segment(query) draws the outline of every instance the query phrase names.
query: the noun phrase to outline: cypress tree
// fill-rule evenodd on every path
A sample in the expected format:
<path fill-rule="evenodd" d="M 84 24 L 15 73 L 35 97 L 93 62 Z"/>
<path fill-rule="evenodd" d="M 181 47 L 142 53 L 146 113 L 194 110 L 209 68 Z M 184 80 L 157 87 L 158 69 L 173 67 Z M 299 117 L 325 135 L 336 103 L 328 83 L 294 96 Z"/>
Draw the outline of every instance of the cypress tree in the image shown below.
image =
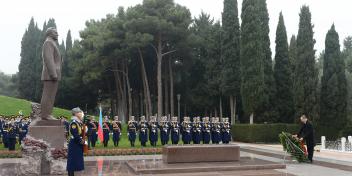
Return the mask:
<path fill-rule="evenodd" d="M 35 22 L 33 18 L 30 21 L 28 28 L 23 36 L 21 43 L 21 55 L 20 53 L 21 58 L 19 66 L 18 81 L 18 89 L 20 97 L 28 100 L 35 101 L 36 99 L 35 97 L 36 87 L 34 86 L 37 81 L 36 70 L 36 62 L 40 54 L 38 51 L 40 39 L 40 30 Z"/>
<path fill-rule="evenodd" d="M 314 47 L 315 41 L 313 38 L 313 26 L 311 22 L 311 14 L 308 6 L 302 6 L 300 14 L 299 28 L 297 38 L 297 55 L 295 67 L 294 86 L 294 99 L 296 115 L 298 116 L 305 112 L 313 121 L 317 116 L 317 100 L 316 89 L 318 80 L 317 77 L 317 72 L 315 64 L 315 52 Z"/>
<path fill-rule="evenodd" d="M 324 130 L 325 134 L 329 139 L 334 138 L 334 139 L 338 136 L 338 132 L 343 128 L 347 121 L 346 107 L 347 105 L 347 84 L 345 72 L 345 62 L 341 56 L 339 40 L 339 34 L 335 31 L 335 27 L 333 24 L 331 28 L 326 35 L 325 42 L 325 50 L 323 66 L 323 74 L 321 82 L 320 113 L 320 118 L 319 123 Z"/>
<path fill-rule="evenodd" d="M 69 30 L 66 37 L 66 52 L 67 52 L 72 49 L 72 43 L 73 45 L 72 41 L 73 42 L 72 40 L 71 31 Z"/>
<path fill-rule="evenodd" d="M 275 104 L 276 89 L 275 82 L 273 74 L 273 69 L 270 45 L 269 30 L 270 32 L 269 25 L 269 16 L 267 8 L 266 0 L 258 0 L 257 4 L 258 6 L 258 12 L 260 20 L 261 36 L 262 47 L 262 51 L 264 54 L 263 60 L 264 66 L 264 75 L 265 85 L 264 89 L 265 93 L 267 96 L 263 103 L 262 107 L 261 105 L 260 115 L 262 119 L 259 121 L 264 121 L 273 122 L 277 121 L 277 116 Z"/>
<path fill-rule="evenodd" d="M 276 38 L 275 42 L 276 44 L 276 48 L 274 74 L 276 85 L 277 90 L 276 95 L 276 106 L 278 111 L 279 117 L 280 122 L 293 122 L 293 112 L 294 114 L 293 105 L 292 85 L 291 76 L 291 72 L 288 48 L 286 29 L 282 12 L 280 12 L 279 20 L 276 31 Z"/>
<path fill-rule="evenodd" d="M 290 40 L 289 51 L 289 59 L 291 71 L 291 75 L 292 85 L 293 86 L 294 79 L 295 65 L 297 54 L 297 50 L 296 52 L 297 48 L 296 39 L 295 35 L 292 35 Z"/>
<path fill-rule="evenodd" d="M 236 105 L 238 100 L 240 96 L 240 87 L 241 83 L 240 70 L 240 34 L 238 14 L 238 7 L 237 0 L 224 0 L 224 7 L 222 15 L 222 27 L 223 31 L 222 40 L 222 61 L 223 65 L 222 70 L 222 85 L 221 85 L 223 93 L 230 98 L 231 123 L 233 123 L 235 119 L 234 119 L 236 112 Z"/>
<path fill-rule="evenodd" d="M 241 55 L 240 59 L 241 63 L 241 91 L 243 107 L 246 114 L 250 115 L 250 119 L 254 119 L 254 117 L 258 111 L 263 102 L 266 98 L 266 94 L 264 92 L 264 88 L 265 84 L 264 79 L 264 65 L 263 60 L 264 54 L 262 51 L 262 43 L 260 39 L 261 37 L 261 32 L 260 19 L 258 15 L 258 9 L 257 0 L 243 0 L 241 17 L 242 21 L 241 30 L 241 47 L 240 51 Z"/>

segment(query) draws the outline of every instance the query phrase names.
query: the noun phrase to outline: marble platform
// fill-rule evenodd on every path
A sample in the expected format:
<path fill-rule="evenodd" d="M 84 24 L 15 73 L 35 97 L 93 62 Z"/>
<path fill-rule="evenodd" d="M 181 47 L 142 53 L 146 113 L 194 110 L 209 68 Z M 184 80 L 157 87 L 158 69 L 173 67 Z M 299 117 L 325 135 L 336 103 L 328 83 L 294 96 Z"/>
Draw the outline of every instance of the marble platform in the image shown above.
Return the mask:
<path fill-rule="evenodd" d="M 127 161 L 126 163 L 129 168 L 137 175 L 142 174 L 142 175 L 147 174 L 158 174 L 181 173 L 191 173 L 204 172 L 227 171 L 234 171 L 257 170 L 264 170 L 283 169 L 287 168 L 285 164 L 277 163 L 259 159 L 247 157 L 241 157 L 239 161 L 231 162 L 210 162 L 188 163 L 176 163 L 172 164 L 164 163 L 163 160 L 143 160 Z"/>
<path fill-rule="evenodd" d="M 209 162 L 232 162 L 240 160 L 240 146 L 233 144 L 221 144 L 217 145 L 211 144 L 198 144 L 196 145 L 167 145 L 162 148 L 162 160 L 166 163 L 186 163 Z"/>

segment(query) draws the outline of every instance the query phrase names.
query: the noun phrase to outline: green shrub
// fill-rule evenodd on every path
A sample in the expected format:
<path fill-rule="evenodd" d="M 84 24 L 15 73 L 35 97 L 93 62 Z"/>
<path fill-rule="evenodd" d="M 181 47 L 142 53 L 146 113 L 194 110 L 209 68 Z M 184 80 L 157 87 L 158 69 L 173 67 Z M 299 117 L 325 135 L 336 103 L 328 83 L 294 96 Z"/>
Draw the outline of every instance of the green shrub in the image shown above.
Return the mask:
<path fill-rule="evenodd" d="M 298 124 L 283 124 L 280 123 L 276 124 L 251 124 L 253 125 L 247 124 L 236 124 L 232 126 L 232 136 L 235 142 L 236 141 L 246 142 L 257 143 L 277 143 L 279 142 L 278 135 L 282 132 L 296 133 L 300 130 L 300 125 Z"/>

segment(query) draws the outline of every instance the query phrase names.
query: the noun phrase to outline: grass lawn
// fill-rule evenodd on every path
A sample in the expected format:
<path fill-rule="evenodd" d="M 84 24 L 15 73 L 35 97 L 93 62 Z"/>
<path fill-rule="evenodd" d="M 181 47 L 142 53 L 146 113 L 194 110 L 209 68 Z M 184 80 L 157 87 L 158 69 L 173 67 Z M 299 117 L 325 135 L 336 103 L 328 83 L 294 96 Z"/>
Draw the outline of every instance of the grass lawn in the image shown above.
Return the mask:
<path fill-rule="evenodd" d="M 0 95 L 0 114 L 3 115 L 18 115 L 18 113 L 21 109 L 25 116 L 27 116 L 30 114 L 31 110 L 31 105 L 29 101 L 6 96 Z M 62 115 L 70 117 L 71 115 L 70 111 L 58 108 L 54 108 L 53 113 L 54 116 L 57 117 Z"/>

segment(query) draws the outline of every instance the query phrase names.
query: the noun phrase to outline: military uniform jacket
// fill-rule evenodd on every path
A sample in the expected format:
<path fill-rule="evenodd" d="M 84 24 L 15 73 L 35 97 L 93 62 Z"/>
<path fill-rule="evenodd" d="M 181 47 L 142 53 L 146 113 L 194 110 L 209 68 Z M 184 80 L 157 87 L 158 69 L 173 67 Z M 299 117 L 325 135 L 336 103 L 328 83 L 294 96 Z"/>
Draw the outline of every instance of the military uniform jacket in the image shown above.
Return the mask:
<path fill-rule="evenodd" d="M 77 120 L 76 121 L 77 117 L 74 117 L 73 121 L 70 123 L 69 128 L 70 136 L 71 134 L 70 141 L 68 147 L 67 166 L 67 171 L 79 171 L 84 170 L 83 150 L 83 146 L 84 142 L 82 136 L 83 124 L 81 121 Z"/>

